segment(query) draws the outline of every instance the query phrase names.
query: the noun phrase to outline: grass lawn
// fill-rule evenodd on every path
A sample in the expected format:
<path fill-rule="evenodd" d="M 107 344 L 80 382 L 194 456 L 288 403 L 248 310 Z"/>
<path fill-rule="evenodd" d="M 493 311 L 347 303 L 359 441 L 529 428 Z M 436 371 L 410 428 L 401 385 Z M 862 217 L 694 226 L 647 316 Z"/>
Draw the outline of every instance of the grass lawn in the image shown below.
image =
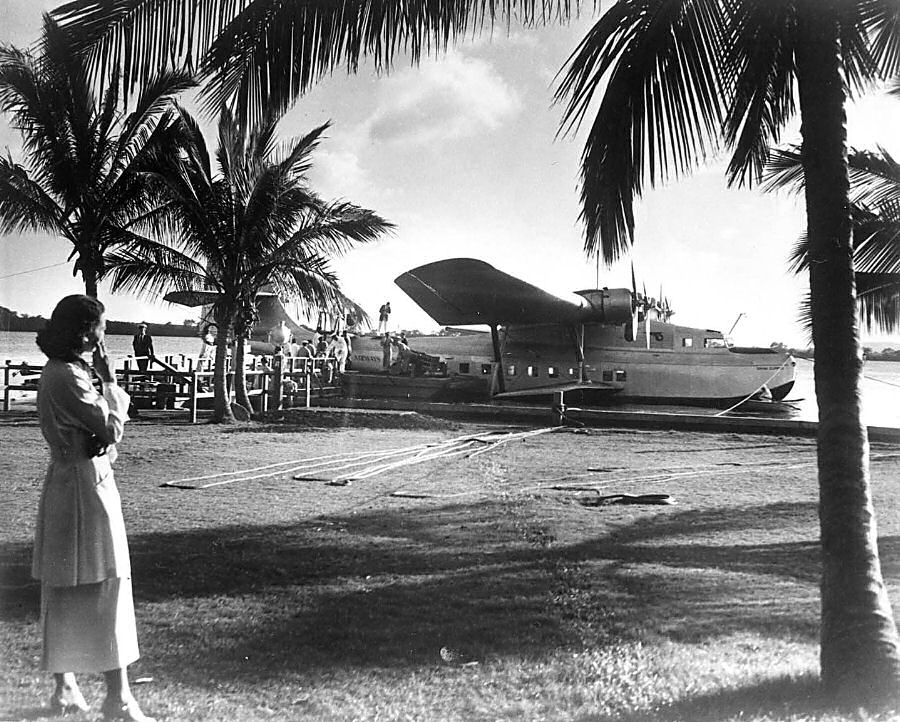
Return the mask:
<path fill-rule="evenodd" d="M 319 467 L 309 459 L 331 453 L 363 454 L 484 433 L 485 427 L 432 420 L 414 415 L 318 413 L 282 423 L 197 427 L 148 418 L 129 425 L 116 468 L 130 540 L 142 659 L 129 670 L 143 708 L 163 720 L 612 720 L 631 722 L 900 719 L 900 715 L 845 714 L 828 708 L 817 691 L 819 574 L 814 441 L 786 437 L 651 431 L 558 431 L 498 445 L 485 453 L 438 458 L 334 486 L 340 463 Z M 47 454 L 33 415 L 1 416 L 0 510 L 0 720 L 39 719 L 47 714 L 50 680 L 40 670 L 39 587 L 29 579 L 30 539 Z M 900 595 L 900 455 L 895 447 L 872 444 L 872 470 L 883 570 L 895 605 Z M 596 498 L 600 494 L 667 493 L 677 503 L 661 506 L 585 505 Z M 80 681 L 97 718 L 103 693 L 101 679 L 91 674 Z M 202 490 L 161 487 L 162 482 L 231 472 L 192 484 L 223 482 Z"/>

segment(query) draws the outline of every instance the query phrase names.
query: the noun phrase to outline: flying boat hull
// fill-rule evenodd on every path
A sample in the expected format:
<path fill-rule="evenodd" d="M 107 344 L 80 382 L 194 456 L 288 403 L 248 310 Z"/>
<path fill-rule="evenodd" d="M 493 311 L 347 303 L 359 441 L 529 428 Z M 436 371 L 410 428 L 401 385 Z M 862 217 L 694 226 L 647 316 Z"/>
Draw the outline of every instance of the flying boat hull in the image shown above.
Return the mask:
<path fill-rule="evenodd" d="M 601 289 L 578 292 L 589 304 L 580 306 L 557 298 L 475 259 L 449 259 L 410 270 L 398 278 L 396 283 L 441 324 L 485 324 L 492 332 L 410 337 L 409 349 L 441 359 L 441 375 L 462 380 L 480 381 L 486 397 L 516 399 L 547 397 L 562 391 L 575 403 L 637 403 L 728 406 L 763 396 L 781 402 L 794 384 L 795 362 L 788 353 L 771 349 L 731 347 L 721 332 L 674 324 L 656 317 L 660 311 L 646 306 L 638 324 L 636 294 L 626 289 Z M 354 341 L 350 367 L 356 372 L 410 376 L 410 366 L 396 359 L 388 372 L 384 372 L 381 337 L 363 336 Z"/>

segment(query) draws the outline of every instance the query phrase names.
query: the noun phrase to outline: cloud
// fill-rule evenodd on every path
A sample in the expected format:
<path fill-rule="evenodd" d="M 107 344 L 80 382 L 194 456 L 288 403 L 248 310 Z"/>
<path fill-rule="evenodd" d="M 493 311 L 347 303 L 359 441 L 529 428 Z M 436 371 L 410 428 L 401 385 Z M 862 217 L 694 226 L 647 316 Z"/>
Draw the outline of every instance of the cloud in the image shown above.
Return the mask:
<path fill-rule="evenodd" d="M 318 149 L 316 153 L 311 175 L 315 187 L 325 196 L 335 195 L 335 190 L 340 189 L 339 195 L 344 196 L 349 194 L 352 198 L 353 191 L 366 185 L 366 175 L 361 166 L 358 154 L 353 149 L 346 148 L 335 150 Z"/>
<path fill-rule="evenodd" d="M 406 70 L 384 80 L 379 105 L 368 123 L 368 133 L 371 139 L 383 143 L 402 143 L 427 144 L 440 140 L 469 137 L 485 130 L 495 130 L 523 107 L 518 94 L 486 61 L 464 57 L 460 54 L 451 54 L 446 58 L 426 64 L 417 69 Z"/>

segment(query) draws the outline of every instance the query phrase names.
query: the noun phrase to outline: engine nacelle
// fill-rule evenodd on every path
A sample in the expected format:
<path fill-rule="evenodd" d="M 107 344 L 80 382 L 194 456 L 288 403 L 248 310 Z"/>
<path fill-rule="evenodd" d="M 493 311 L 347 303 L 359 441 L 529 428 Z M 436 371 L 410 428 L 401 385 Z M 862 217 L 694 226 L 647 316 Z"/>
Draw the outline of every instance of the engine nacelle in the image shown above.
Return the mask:
<path fill-rule="evenodd" d="M 627 324 L 632 325 L 636 312 L 633 303 L 632 292 L 627 289 L 613 289 L 605 288 L 579 291 L 575 292 L 585 299 L 591 307 L 586 310 L 584 322 L 593 322 L 614 325 Z"/>

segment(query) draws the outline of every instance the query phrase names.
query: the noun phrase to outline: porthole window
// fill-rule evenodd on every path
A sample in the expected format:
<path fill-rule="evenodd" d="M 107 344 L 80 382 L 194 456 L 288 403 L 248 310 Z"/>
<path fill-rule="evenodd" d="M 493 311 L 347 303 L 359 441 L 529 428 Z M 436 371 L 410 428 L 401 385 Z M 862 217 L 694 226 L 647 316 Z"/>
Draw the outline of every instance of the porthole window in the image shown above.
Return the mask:
<path fill-rule="evenodd" d="M 490 375 L 492 368 L 491 364 L 482 364 L 481 367 L 481 374 L 484 375 Z"/>
<path fill-rule="evenodd" d="M 534 366 L 528 366 L 527 369 L 527 375 L 531 377 L 537 377 L 539 376 L 539 372 L 538 367 Z"/>
<path fill-rule="evenodd" d="M 462 361 L 459 365 L 459 373 L 464 374 L 470 374 L 470 364 Z"/>
<path fill-rule="evenodd" d="M 627 372 L 624 370 L 615 370 L 615 380 L 618 382 L 625 382 L 627 379 Z"/>
<path fill-rule="evenodd" d="M 559 374 L 558 369 L 555 367 L 552 366 L 548 367 L 548 376 L 551 378 L 558 378 Z"/>
<path fill-rule="evenodd" d="M 516 365 L 513 364 L 508 366 L 507 371 L 507 375 L 510 376 L 516 376 L 517 374 L 517 369 Z"/>
<path fill-rule="evenodd" d="M 605 382 L 611 382 L 613 379 L 613 371 L 610 369 L 606 369 L 602 371 L 602 380 Z"/>

